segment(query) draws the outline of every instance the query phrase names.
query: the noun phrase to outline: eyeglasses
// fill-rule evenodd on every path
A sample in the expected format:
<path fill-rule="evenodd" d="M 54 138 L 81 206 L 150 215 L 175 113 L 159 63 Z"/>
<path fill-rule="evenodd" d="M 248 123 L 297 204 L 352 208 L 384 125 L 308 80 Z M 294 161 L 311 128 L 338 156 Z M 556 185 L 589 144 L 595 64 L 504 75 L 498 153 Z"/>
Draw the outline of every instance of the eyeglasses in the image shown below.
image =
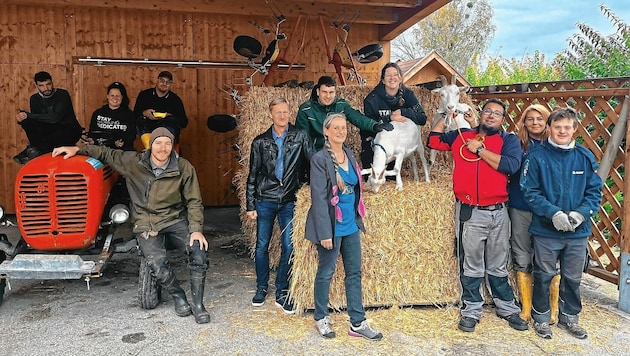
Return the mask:
<path fill-rule="evenodd" d="M 161 84 L 165 84 L 168 85 L 172 84 L 172 80 L 168 80 L 163 78 L 158 78 L 158 80 Z"/>
<path fill-rule="evenodd" d="M 489 109 L 484 109 L 483 111 L 482 109 L 482 114 L 494 116 L 492 117 L 497 118 L 502 118 L 504 115 L 504 113 L 500 111 L 497 110 L 493 111 Z"/>

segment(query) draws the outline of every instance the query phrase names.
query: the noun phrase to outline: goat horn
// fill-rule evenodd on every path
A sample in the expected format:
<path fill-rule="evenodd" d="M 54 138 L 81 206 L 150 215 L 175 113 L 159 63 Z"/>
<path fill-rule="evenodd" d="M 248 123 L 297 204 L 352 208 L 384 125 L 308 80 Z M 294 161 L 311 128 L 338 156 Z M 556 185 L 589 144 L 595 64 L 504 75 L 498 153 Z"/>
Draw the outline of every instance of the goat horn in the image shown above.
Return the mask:
<path fill-rule="evenodd" d="M 439 75 L 438 77 L 441 81 L 442 85 L 444 86 L 448 85 L 448 83 L 446 77 L 443 75 Z"/>
<path fill-rule="evenodd" d="M 453 74 L 452 79 L 452 80 L 451 84 L 456 85 L 457 83 L 457 76 L 458 78 L 457 74 Z"/>

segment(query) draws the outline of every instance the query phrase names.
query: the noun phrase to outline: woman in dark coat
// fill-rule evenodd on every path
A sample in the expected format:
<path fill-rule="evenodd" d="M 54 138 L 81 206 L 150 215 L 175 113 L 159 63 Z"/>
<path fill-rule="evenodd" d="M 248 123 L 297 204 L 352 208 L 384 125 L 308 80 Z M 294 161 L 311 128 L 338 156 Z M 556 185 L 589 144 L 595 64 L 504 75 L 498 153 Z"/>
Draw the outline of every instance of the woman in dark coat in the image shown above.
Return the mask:
<path fill-rule="evenodd" d="M 380 123 L 384 123 L 394 121 L 404 122 L 406 120 L 411 120 L 418 125 L 424 125 L 427 118 L 423 108 L 414 93 L 403 84 L 402 80 L 403 78 L 401 68 L 395 63 L 388 63 L 383 67 L 379 84 L 368 94 L 364 100 L 364 115 Z M 362 165 L 365 169 L 371 167 L 373 156 L 372 141 L 377 133 L 361 130 L 362 148 L 360 157 Z M 393 166 L 387 169 L 393 169 Z"/>
<path fill-rule="evenodd" d="M 330 285 L 336 266 L 337 257 L 341 253 L 345 272 L 345 288 L 350 325 L 349 335 L 374 340 L 382 340 L 382 334 L 372 329 L 367 322 L 362 301 L 361 270 L 361 237 L 360 232 L 365 230 L 362 220 L 365 210 L 362 199 L 360 168 L 351 151 L 343 145 L 347 136 L 347 122 L 344 113 L 330 113 L 323 122 L 324 148 L 313 155 L 311 162 L 310 183 L 312 204 L 307 217 L 305 232 L 305 237 L 317 245 L 318 257 L 318 267 L 314 285 L 315 307 L 314 317 L 317 329 L 321 336 L 328 338 L 335 337 L 328 314 L 328 306 Z"/>

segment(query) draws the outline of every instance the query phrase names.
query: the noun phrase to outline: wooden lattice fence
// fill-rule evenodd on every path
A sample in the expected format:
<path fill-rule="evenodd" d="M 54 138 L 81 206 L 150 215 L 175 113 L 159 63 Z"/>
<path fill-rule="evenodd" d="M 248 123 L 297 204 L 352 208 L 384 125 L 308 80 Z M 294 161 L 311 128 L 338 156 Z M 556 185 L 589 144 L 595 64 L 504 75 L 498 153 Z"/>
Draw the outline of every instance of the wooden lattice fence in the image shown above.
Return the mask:
<path fill-rule="evenodd" d="M 506 125 L 508 131 L 516 132 L 516 124 L 520 120 L 523 109 L 534 103 L 545 105 L 551 109 L 555 106 L 569 106 L 576 109 L 581 124 L 576 132 L 576 139 L 593 152 L 597 160 L 601 161 L 611 137 L 612 130 L 618 122 L 625 95 L 629 95 L 630 77 L 583 80 L 531 83 L 478 87 L 474 87 L 469 94 L 474 102 L 480 103 L 489 98 L 498 98 L 507 103 L 509 116 Z M 620 266 L 620 252 L 622 248 L 622 221 L 624 209 L 624 165 L 626 157 L 624 140 L 616 150 L 616 154 L 603 188 L 603 200 L 597 215 L 591 219 L 593 234 L 589 239 L 589 249 L 592 259 L 588 273 L 613 283 L 619 284 Z"/>

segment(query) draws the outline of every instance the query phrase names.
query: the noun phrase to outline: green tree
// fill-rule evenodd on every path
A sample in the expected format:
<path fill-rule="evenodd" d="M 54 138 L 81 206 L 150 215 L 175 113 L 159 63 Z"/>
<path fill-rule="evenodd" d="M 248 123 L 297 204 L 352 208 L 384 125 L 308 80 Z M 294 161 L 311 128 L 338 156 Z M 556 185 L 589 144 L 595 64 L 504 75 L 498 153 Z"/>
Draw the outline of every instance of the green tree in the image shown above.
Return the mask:
<path fill-rule="evenodd" d="M 492 20 L 493 10 L 487 0 L 472 1 L 460 0 L 454 0 L 415 25 L 411 29 L 392 41 L 392 49 L 395 57 L 404 60 L 419 58 L 427 55 L 430 51 L 435 50 L 451 65 L 462 74 L 471 63 L 472 57 L 484 53 L 487 49 L 496 29 Z"/>
<path fill-rule="evenodd" d="M 575 79 L 613 77 L 630 75 L 630 26 L 604 5 L 600 5 L 600 9 L 611 22 L 617 31 L 611 36 L 604 36 L 585 23 L 578 23 L 577 28 L 581 31 L 568 39 L 569 48 L 558 54 L 554 60 L 554 64 L 560 71 L 563 79 L 569 80 Z"/>
<path fill-rule="evenodd" d="M 489 58 L 485 67 L 481 66 L 477 57 L 472 59 L 472 64 L 466 70 L 465 78 L 474 86 L 480 86 L 506 84 L 538 82 L 558 80 L 560 77 L 560 72 L 551 64 L 546 62 L 544 54 L 536 51 L 532 57 L 528 53 L 520 60 L 515 58 L 507 59 L 502 56 L 494 58 Z"/>

